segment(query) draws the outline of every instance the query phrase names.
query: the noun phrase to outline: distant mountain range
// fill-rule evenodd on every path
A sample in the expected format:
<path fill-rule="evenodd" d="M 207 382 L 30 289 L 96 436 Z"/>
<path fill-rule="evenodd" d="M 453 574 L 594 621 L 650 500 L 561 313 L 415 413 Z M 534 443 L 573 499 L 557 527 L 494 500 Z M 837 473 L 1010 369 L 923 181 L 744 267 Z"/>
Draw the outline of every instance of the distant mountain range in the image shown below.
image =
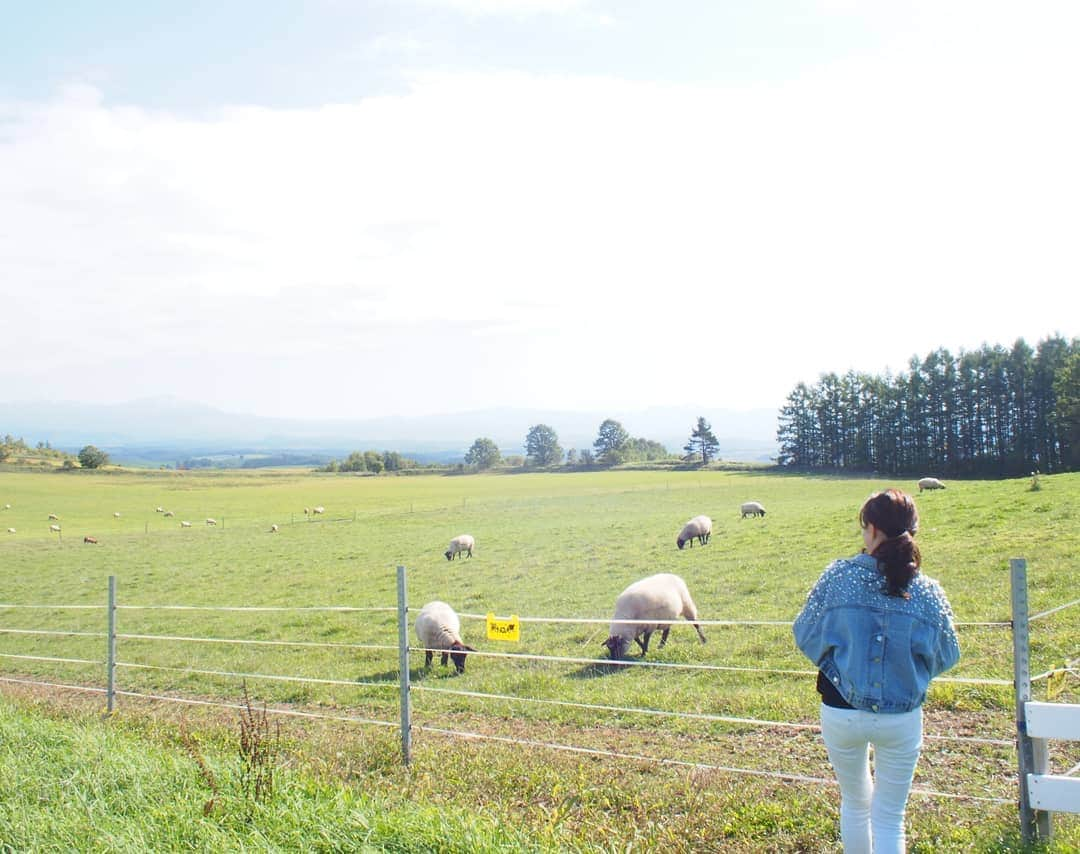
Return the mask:
<path fill-rule="evenodd" d="M 531 426 L 542 422 L 554 428 L 564 449 L 591 448 L 601 422 L 608 417 L 620 421 L 633 436 L 659 441 L 674 452 L 681 452 L 699 415 L 708 419 L 719 441 L 721 459 L 765 461 L 776 455 L 776 409 L 734 410 L 681 407 L 656 407 L 624 412 L 589 412 L 496 408 L 460 413 L 349 419 L 286 419 L 227 412 L 208 406 L 166 396 L 115 404 L 71 402 L 30 402 L 0 403 L 0 434 L 9 433 L 33 443 L 47 440 L 53 447 L 74 450 L 91 443 L 109 452 L 115 460 L 150 464 L 197 456 L 241 454 L 288 454 L 319 459 L 339 458 L 354 450 L 393 450 L 422 461 L 459 461 L 476 437 L 491 437 L 505 454 L 523 454 L 525 437 Z"/>

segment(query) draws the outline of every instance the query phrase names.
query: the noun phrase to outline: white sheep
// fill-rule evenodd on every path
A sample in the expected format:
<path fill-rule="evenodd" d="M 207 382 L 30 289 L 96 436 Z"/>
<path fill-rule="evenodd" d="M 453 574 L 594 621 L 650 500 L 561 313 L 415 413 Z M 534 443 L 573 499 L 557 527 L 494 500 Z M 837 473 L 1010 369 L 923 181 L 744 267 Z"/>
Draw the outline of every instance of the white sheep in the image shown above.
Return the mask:
<path fill-rule="evenodd" d="M 180 526 L 183 528 L 190 528 L 193 524 L 189 521 L 184 520 L 180 522 Z"/>
<path fill-rule="evenodd" d="M 703 545 L 708 544 L 712 531 L 712 521 L 709 516 L 699 515 L 688 521 L 682 529 L 676 540 L 678 547 L 681 551 L 688 542 L 692 548 L 695 537 Z"/>
<path fill-rule="evenodd" d="M 918 482 L 918 486 L 921 493 L 924 490 L 944 489 L 947 487 L 939 479 L 931 477 L 923 477 Z"/>
<path fill-rule="evenodd" d="M 163 517 L 166 518 L 171 518 L 175 515 L 173 511 L 163 511 Z"/>
<path fill-rule="evenodd" d="M 279 528 L 280 527 L 276 524 L 272 524 L 272 525 L 269 532 L 274 533 L 278 532 Z"/>
<path fill-rule="evenodd" d="M 761 503 L 756 501 L 749 501 L 741 504 L 741 518 L 746 518 L 747 516 L 762 517 L 766 515 L 765 509 Z"/>
<path fill-rule="evenodd" d="M 215 519 L 211 518 L 207 518 L 204 523 L 208 526 L 215 526 L 217 525 L 217 521 Z"/>
<path fill-rule="evenodd" d="M 10 510 L 13 506 L 9 503 L 5 503 L 3 510 Z"/>
<path fill-rule="evenodd" d="M 323 506 L 317 506 L 312 509 L 312 514 L 323 514 L 325 511 Z"/>
<path fill-rule="evenodd" d="M 57 524 L 50 525 L 50 532 L 61 533 L 61 526 Z"/>
<path fill-rule="evenodd" d="M 121 513 L 119 512 L 114 512 L 113 514 L 114 518 L 118 519 L 121 518 Z"/>
<path fill-rule="evenodd" d="M 7 532 L 11 534 L 15 534 L 17 532 L 15 528 L 11 527 L 9 527 L 8 529 L 7 527 Z"/>
<path fill-rule="evenodd" d="M 48 515 L 48 519 L 52 521 L 59 521 L 59 517 L 55 514 L 51 513 Z"/>
<path fill-rule="evenodd" d="M 471 535 L 463 534 L 455 537 L 450 541 L 448 549 L 444 554 L 447 560 L 452 560 L 461 553 L 465 552 L 470 559 L 473 555 L 473 550 L 475 546 L 475 538 Z"/>
<path fill-rule="evenodd" d="M 163 507 L 159 506 L 158 505 L 155 509 L 156 514 L 157 513 L 163 513 L 165 512 Z"/>
<path fill-rule="evenodd" d="M 425 666 L 430 668 L 435 650 L 442 650 L 441 664 L 446 667 L 448 658 L 452 659 L 457 672 L 464 673 L 466 653 L 477 650 L 464 644 L 460 636 L 460 620 L 453 608 L 442 601 L 433 601 L 424 605 L 415 620 L 414 627 L 416 634 L 425 650 Z"/>
<path fill-rule="evenodd" d="M 668 573 L 661 573 L 641 579 L 628 587 L 617 597 L 609 638 L 604 642 L 613 660 L 624 659 L 632 639 L 639 644 L 643 658 L 647 652 L 651 635 L 659 629 L 662 633 L 659 646 L 663 647 L 667 640 L 671 623 L 680 615 L 692 623 L 702 643 L 707 641 L 697 621 L 698 617 L 697 610 L 684 581 L 680 576 Z M 656 622 L 625 622 L 630 621 L 651 621 Z"/>

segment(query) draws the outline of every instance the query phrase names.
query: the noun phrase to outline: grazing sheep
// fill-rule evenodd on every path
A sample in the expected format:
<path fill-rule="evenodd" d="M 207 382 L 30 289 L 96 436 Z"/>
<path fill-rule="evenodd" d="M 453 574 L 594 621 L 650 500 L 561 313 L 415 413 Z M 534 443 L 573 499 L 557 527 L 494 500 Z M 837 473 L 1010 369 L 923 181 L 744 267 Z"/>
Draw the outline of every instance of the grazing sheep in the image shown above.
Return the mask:
<path fill-rule="evenodd" d="M 57 524 L 52 524 L 54 525 L 50 525 L 50 531 L 53 532 L 60 533 L 61 531 L 61 526 Z"/>
<path fill-rule="evenodd" d="M 452 560 L 461 553 L 465 552 L 470 559 L 473 555 L 473 550 L 475 546 L 475 541 L 472 535 L 463 534 L 455 537 L 450 541 L 448 550 L 444 554 L 447 560 Z"/>
<path fill-rule="evenodd" d="M 208 526 L 215 526 L 217 525 L 217 521 L 215 519 L 211 518 L 207 518 L 204 523 Z"/>
<path fill-rule="evenodd" d="M 276 524 L 272 524 L 272 525 L 269 532 L 274 533 L 278 532 L 279 528 L 280 527 Z"/>
<path fill-rule="evenodd" d="M 11 527 L 9 527 L 8 529 L 7 527 L 7 532 L 11 534 L 15 534 L 17 532 L 15 528 Z"/>
<path fill-rule="evenodd" d="M 173 511 L 163 511 L 163 517 L 166 518 L 170 518 L 175 516 L 173 515 L 175 515 Z"/>
<path fill-rule="evenodd" d="M 682 529 L 676 540 L 678 547 L 681 551 L 688 542 L 692 548 L 695 537 L 703 545 L 708 544 L 712 531 L 712 521 L 708 516 L 700 515 L 688 521 Z"/>
<path fill-rule="evenodd" d="M 921 493 L 924 490 L 944 489 L 947 487 L 939 479 L 931 477 L 924 477 L 917 482 Z"/>
<path fill-rule="evenodd" d="M 741 518 L 746 518 L 747 516 L 762 517 L 766 515 L 765 509 L 761 503 L 756 501 L 749 501 L 741 504 Z"/>
<path fill-rule="evenodd" d="M 84 536 L 84 541 L 83 539 L 84 544 L 98 544 L 98 540 L 92 536 Z"/>
<path fill-rule="evenodd" d="M 180 526 L 183 528 L 190 528 L 193 524 L 189 521 L 180 521 Z"/>
<path fill-rule="evenodd" d="M 647 651 L 651 635 L 659 629 L 662 633 L 659 646 L 663 647 L 667 640 L 671 622 L 681 615 L 692 623 L 702 643 L 707 641 L 697 621 L 698 616 L 696 607 L 682 578 L 674 574 L 662 573 L 639 580 L 628 587 L 617 598 L 609 638 L 604 642 L 613 660 L 624 659 L 631 640 L 637 642 L 644 658 Z M 623 621 L 653 621 L 644 623 Z"/>
<path fill-rule="evenodd" d="M 414 625 L 415 632 L 425 650 L 425 667 L 431 667 L 434 650 L 444 650 L 441 655 L 441 664 L 446 667 L 448 658 L 452 659 L 457 672 L 464 673 L 466 653 L 477 650 L 462 643 L 460 635 L 460 620 L 452 607 L 442 601 L 434 601 L 425 604 L 416 618 Z"/>
<path fill-rule="evenodd" d="M 121 518 L 121 513 L 119 512 L 114 512 L 113 514 L 114 518 L 118 519 Z"/>
<path fill-rule="evenodd" d="M 303 510 L 305 516 L 309 515 L 310 514 L 310 510 L 308 507 L 304 507 Z"/>
<path fill-rule="evenodd" d="M 10 503 L 6 503 L 3 508 L 4 510 L 8 510 L 12 508 L 12 506 Z"/>
<path fill-rule="evenodd" d="M 165 512 L 163 507 L 159 506 L 155 508 L 155 512 L 159 513 L 163 513 Z"/>
<path fill-rule="evenodd" d="M 323 514 L 325 511 L 323 506 L 317 506 L 312 509 L 312 514 Z"/>
<path fill-rule="evenodd" d="M 48 519 L 54 521 L 58 521 L 59 517 L 55 514 L 50 513 L 48 516 Z"/>

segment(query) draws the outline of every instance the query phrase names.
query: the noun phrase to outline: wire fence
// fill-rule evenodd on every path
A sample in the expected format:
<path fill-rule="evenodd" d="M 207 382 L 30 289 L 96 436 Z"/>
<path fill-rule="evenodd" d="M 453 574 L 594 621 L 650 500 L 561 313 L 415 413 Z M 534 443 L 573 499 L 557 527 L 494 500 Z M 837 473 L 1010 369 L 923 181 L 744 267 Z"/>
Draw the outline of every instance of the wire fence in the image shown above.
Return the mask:
<path fill-rule="evenodd" d="M 103 659 L 7 652 L 0 655 L 6 661 L 106 668 L 108 687 L 2 675 L 0 682 L 106 695 L 110 704 L 116 696 L 155 702 L 239 710 L 244 706 L 216 700 L 147 690 L 122 690 L 113 685 L 116 670 L 201 677 L 402 693 L 402 716 L 397 721 L 365 716 L 317 712 L 278 703 L 265 707 L 268 714 L 398 729 L 405 745 L 413 732 L 453 738 L 518 746 L 807 784 L 835 786 L 835 780 L 799 773 L 763 768 L 751 768 L 602 749 L 596 747 L 413 722 L 411 697 L 446 698 L 545 709 L 563 709 L 624 719 L 628 716 L 818 734 L 820 724 L 693 711 L 450 688 L 410 682 L 409 668 L 397 666 L 397 679 L 350 680 L 253 670 L 159 664 L 116 656 L 117 641 L 170 645 L 193 644 L 305 650 L 362 651 L 398 654 L 407 663 L 409 654 L 446 654 L 446 649 L 400 644 L 356 643 L 200 635 L 117 632 L 111 619 L 109 632 L 39 628 L 0 627 L 0 634 L 43 638 L 106 639 L 110 657 Z M 662 671 L 715 672 L 812 677 L 817 670 L 759 665 L 609 659 L 484 650 L 468 652 L 469 657 L 500 659 L 514 667 L 529 663 L 628 669 L 649 668 Z M 407 619 L 408 609 L 402 580 L 399 606 L 251 606 L 108 603 L 110 616 L 119 611 L 163 611 L 281 613 L 396 613 L 401 629 Z M 927 733 L 925 740 L 946 745 L 969 745 L 973 748 L 1016 749 L 1016 739 L 980 735 Z M 915 795 L 993 804 L 1013 803 L 1015 799 L 929 789 L 913 789 Z M 516 618 L 521 624 L 610 624 L 610 618 L 524 616 Z M 753 628 L 791 626 L 792 620 L 709 620 L 698 625 Z M 103 610 L 97 605 L 2 603 L 0 610 Z M 1012 679 L 954 676 L 937 679 L 951 684 L 1008 687 L 1015 683 Z M 1030 616 L 1031 622 L 1079 605 L 1080 599 Z M 1010 627 L 1012 621 L 958 622 L 959 627 Z M 462 613 L 462 619 L 486 620 L 489 615 Z M 1050 677 L 1055 670 L 1031 677 L 1032 681 Z M 656 621 L 619 621 L 644 625 Z"/>

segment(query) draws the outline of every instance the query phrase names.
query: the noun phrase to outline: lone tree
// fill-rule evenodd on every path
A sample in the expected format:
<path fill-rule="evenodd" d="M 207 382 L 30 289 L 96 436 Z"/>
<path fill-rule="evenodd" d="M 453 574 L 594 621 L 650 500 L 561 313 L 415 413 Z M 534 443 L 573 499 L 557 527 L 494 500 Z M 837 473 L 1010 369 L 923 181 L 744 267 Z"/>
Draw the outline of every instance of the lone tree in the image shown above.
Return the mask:
<path fill-rule="evenodd" d="M 88 469 L 96 469 L 108 463 L 108 454 L 104 452 L 92 445 L 87 445 L 80 450 L 78 454 L 78 458 L 82 467 Z"/>
<path fill-rule="evenodd" d="M 488 469 L 498 464 L 501 460 L 501 454 L 495 442 L 489 438 L 477 438 L 466 454 L 464 460 L 467 465 L 474 465 L 479 469 Z"/>
<path fill-rule="evenodd" d="M 600 425 L 597 438 L 593 445 L 597 457 L 606 465 L 615 465 L 623 461 L 623 451 L 630 440 L 630 435 L 619 422 L 613 419 L 606 419 Z"/>
<path fill-rule="evenodd" d="M 719 445 L 718 441 L 712 431 L 711 427 L 704 417 L 699 416 L 696 426 L 692 432 L 689 440 L 684 449 L 689 456 L 701 455 L 702 465 L 707 465 L 712 457 L 716 455 Z"/>
<path fill-rule="evenodd" d="M 538 466 L 547 466 L 557 464 L 562 461 L 563 451 L 559 445 L 557 433 L 549 425 L 539 424 L 531 427 L 527 435 L 525 446 L 527 455 L 531 463 Z"/>

